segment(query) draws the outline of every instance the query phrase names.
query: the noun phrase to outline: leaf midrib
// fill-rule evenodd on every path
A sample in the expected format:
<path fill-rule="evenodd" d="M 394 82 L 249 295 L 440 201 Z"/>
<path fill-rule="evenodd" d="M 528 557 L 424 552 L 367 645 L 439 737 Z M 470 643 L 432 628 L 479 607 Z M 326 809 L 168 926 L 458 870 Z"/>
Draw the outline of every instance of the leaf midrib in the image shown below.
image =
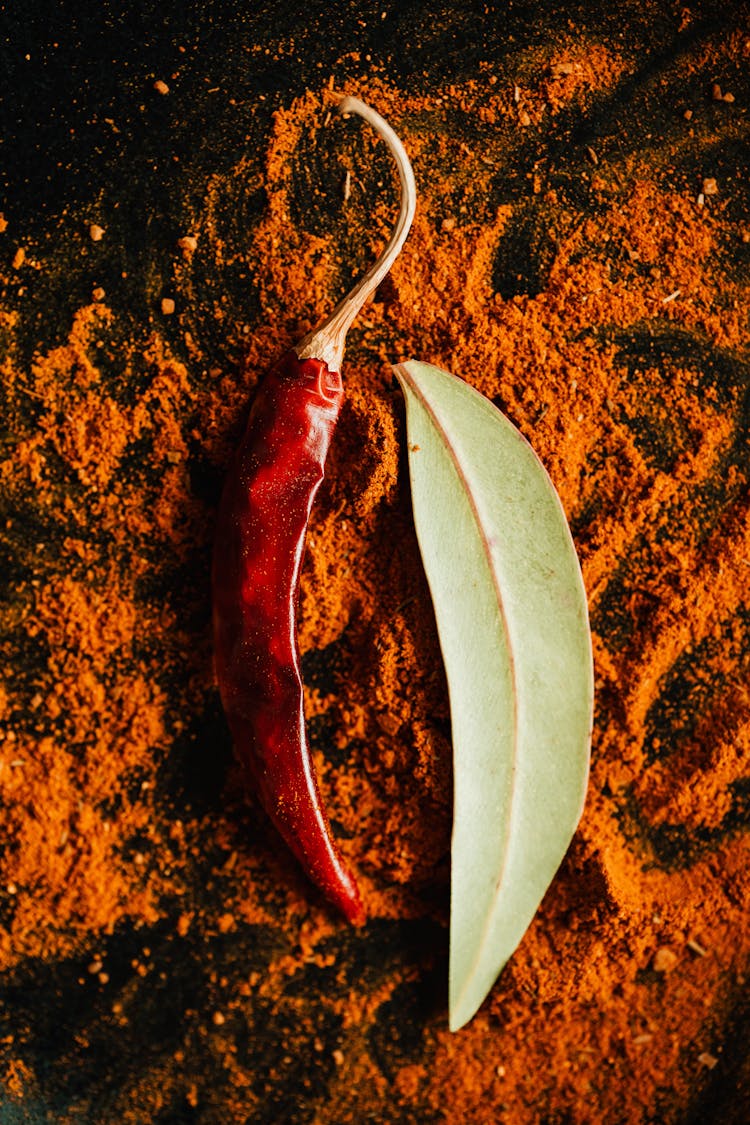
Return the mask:
<path fill-rule="evenodd" d="M 455 447 L 448 437 L 449 431 L 408 372 L 406 378 L 425 411 L 439 439 L 448 453 L 450 460 L 461 483 L 481 542 L 495 592 L 506 643 L 511 678 L 512 720 L 511 781 L 506 830 L 502 853 L 502 865 L 495 884 L 495 890 L 491 908 L 487 913 L 482 933 L 477 945 L 477 954 L 473 961 L 471 972 L 462 989 L 455 1006 L 460 1007 L 478 966 L 482 963 L 484 951 L 492 928 L 495 904 L 499 890 L 503 884 L 510 851 L 511 829 L 517 787 L 515 783 L 519 744 L 518 704 L 516 671 L 504 601 L 492 560 L 492 554 L 467 477 Z M 403 365 L 399 365 L 399 370 L 403 373 Z"/>

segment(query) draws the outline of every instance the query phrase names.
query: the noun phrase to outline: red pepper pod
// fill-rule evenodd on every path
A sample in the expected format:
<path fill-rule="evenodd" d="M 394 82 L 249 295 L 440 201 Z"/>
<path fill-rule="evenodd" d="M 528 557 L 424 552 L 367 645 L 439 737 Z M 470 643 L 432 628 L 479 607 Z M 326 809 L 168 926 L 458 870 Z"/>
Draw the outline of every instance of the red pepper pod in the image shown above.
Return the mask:
<path fill-rule="evenodd" d="M 318 359 L 303 359 L 289 350 L 263 379 L 251 411 L 249 421 L 226 481 L 218 517 L 212 579 L 216 671 L 224 707 L 239 758 L 268 815 L 310 876 L 353 924 L 365 921 L 359 892 L 335 845 L 320 799 L 305 732 L 302 683 L 296 637 L 296 620 L 305 535 L 313 500 L 324 476 L 325 462 L 343 398 L 342 377 Z"/>
<path fill-rule="evenodd" d="M 415 211 L 416 189 L 408 158 L 396 134 L 378 114 L 356 98 L 346 98 L 337 106 L 341 113 L 355 112 L 369 122 L 386 142 L 397 163 L 402 188 L 400 212 L 388 243 L 372 267 L 322 324 L 282 357 L 260 383 L 244 436 L 229 471 L 218 514 L 212 572 L 215 666 L 222 700 L 240 762 L 273 823 L 310 876 L 352 923 L 361 924 L 366 918 L 357 887 L 337 850 L 322 806 L 305 731 L 303 690 L 296 637 L 296 620 L 305 535 L 312 503 L 324 475 L 325 462 L 343 397 L 340 372 L 346 334 L 357 312 L 387 273 L 404 243 Z"/>

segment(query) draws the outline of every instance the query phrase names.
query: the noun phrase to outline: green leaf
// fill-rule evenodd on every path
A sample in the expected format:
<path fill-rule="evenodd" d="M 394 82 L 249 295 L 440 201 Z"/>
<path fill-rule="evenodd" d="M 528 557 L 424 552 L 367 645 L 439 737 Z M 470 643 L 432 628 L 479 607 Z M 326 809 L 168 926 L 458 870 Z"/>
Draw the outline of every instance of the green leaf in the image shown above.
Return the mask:
<path fill-rule="evenodd" d="M 412 361 L 394 367 L 406 399 L 409 464 L 416 531 L 435 609 L 450 695 L 454 764 L 449 1001 L 451 1030 L 457 1030 L 474 1015 L 529 925 L 565 853 L 581 815 L 588 776 L 593 696 L 593 668 L 586 598 L 580 568 L 562 506 L 545 469 L 524 437 L 498 409 L 463 381 L 429 364 Z"/>

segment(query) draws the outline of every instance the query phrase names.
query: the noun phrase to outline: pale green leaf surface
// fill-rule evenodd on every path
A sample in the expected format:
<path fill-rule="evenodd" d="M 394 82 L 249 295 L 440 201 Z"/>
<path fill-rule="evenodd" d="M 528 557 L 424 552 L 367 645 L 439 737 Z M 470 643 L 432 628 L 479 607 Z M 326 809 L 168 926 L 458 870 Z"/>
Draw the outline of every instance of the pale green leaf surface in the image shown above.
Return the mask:
<path fill-rule="evenodd" d="M 473 1016 L 527 929 L 567 849 L 581 815 L 588 776 L 593 693 L 593 669 L 586 597 L 579 564 L 562 506 L 543 465 L 521 434 L 499 410 L 463 381 L 431 365 L 410 361 L 394 368 L 406 399 L 410 475 L 416 531 L 434 605 L 450 693 L 454 770 L 449 989 L 450 1027 L 456 1031 Z"/>

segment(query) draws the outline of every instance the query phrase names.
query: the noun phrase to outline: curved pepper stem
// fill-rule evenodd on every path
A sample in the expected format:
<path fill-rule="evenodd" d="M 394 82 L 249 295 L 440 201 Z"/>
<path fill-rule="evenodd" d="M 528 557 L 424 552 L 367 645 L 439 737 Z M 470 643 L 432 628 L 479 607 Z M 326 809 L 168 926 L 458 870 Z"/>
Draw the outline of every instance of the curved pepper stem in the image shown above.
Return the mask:
<path fill-rule="evenodd" d="M 345 337 L 356 315 L 390 270 L 406 239 L 414 216 L 416 205 L 416 187 L 413 171 L 407 154 L 397 134 L 376 111 L 355 97 L 345 97 L 336 108 L 340 114 L 356 113 L 370 124 L 386 143 L 396 162 L 401 185 L 401 197 L 400 210 L 389 241 L 379 257 L 321 325 L 303 338 L 294 350 L 300 359 L 311 358 L 319 359 L 326 363 L 330 370 L 340 371 L 345 347 Z"/>

